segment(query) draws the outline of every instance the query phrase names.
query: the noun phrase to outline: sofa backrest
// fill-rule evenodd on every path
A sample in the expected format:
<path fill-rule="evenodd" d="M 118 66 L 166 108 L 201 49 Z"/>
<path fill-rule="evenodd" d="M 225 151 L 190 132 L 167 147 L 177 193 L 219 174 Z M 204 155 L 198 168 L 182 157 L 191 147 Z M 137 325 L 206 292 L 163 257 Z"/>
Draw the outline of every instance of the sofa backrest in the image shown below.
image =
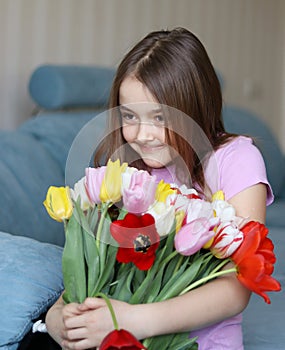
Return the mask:
<path fill-rule="evenodd" d="M 254 114 L 247 110 L 242 108 L 231 106 L 225 106 L 223 109 L 223 116 L 225 128 L 229 132 L 240 134 L 244 134 L 252 137 L 256 145 L 260 150 L 263 156 L 267 170 L 267 174 L 274 193 L 276 197 L 280 196 L 283 191 L 284 193 L 285 177 L 285 157 L 276 139 L 268 126 L 259 118 Z"/>

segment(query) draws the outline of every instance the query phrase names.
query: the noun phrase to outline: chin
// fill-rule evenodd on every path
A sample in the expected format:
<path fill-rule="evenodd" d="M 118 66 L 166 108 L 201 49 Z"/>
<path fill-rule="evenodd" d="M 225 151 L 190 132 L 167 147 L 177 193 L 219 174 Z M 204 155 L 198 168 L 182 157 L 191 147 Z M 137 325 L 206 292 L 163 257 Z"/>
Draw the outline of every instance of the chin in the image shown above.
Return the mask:
<path fill-rule="evenodd" d="M 166 163 L 165 165 L 163 162 L 153 159 L 146 158 L 142 157 L 143 160 L 146 165 L 152 168 L 156 169 L 160 168 L 165 167 Z"/>

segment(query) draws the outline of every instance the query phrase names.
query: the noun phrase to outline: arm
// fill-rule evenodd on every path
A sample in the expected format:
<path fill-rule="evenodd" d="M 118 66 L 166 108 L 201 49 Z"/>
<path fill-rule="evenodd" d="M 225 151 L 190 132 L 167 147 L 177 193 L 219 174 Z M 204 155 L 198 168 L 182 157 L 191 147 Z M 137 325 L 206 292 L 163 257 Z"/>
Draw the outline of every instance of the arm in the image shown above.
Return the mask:
<path fill-rule="evenodd" d="M 198 329 L 206 326 L 215 323 L 239 313 L 246 307 L 250 296 L 250 291 L 241 285 L 234 275 L 227 275 L 194 290 L 183 296 L 161 303 L 156 306 L 158 314 L 163 315 L 158 323 L 153 315 L 153 325 L 150 319 L 146 324 L 153 328 L 155 334 L 159 334 L 163 332 L 173 332 Z M 236 208 L 237 215 L 241 216 L 264 223 L 265 221 L 267 188 L 264 184 L 259 183 L 240 192 L 228 201 Z M 164 305 L 165 304 L 165 313 L 163 317 Z M 160 329 L 155 328 L 156 323 Z M 171 324 L 170 320 L 174 320 L 173 324 Z"/>
<path fill-rule="evenodd" d="M 181 296 L 166 301 L 149 304 L 137 305 L 130 305 L 126 303 L 113 300 L 112 302 L 120 327 L 129 330 L 139 339 L 157 335 L 199 329 L 218 322 L 238 314 L 246 307 L 250 297 L 250 291 L 241 285 L 233 273 L 219 278 Z M 104 300 L 96 298 L 88 298 L 76 311 L 72 310 L 74 317 L 62 316 L 62 310 L 68 307 L 56 304 L 48 314 L 48 330 L 56 340 L 60 338 L 58 329 L 62 326 L 61 337 L 65 339 L 63 344 L 66 349 L 84 349 L 99 346 L 104 336 L 114 328 L 112 323 L 109 311 L 105 304 Z M 266 186 L 262 184 L 258 184 L 243 190 L 228 201 L 235 206 L 238 215 L 248 217 L 253 220 L 264 222 L 265 216 Z"/>

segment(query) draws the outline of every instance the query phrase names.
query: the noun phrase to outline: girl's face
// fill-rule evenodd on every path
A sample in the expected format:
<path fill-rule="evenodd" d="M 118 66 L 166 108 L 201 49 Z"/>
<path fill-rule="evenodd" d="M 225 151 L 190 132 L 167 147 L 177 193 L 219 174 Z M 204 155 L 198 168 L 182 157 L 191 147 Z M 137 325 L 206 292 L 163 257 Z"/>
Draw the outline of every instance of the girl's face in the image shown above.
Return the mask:
<path fill-rule="evenodd" d="M 155 99 L 148 89 L 139 81 L 135 77 L 129 76 L 122 82 L 119 93 L 120 109 L 122 120 L 122 128 L 123 136 L 128 144 L 138 153 L 143 160 L 145 164 L 152 168 L 159 168 L 167 165 L 172 159 L 170 152 L 170 148 L 165 142 L 165 121 L 161 106 Z"/>

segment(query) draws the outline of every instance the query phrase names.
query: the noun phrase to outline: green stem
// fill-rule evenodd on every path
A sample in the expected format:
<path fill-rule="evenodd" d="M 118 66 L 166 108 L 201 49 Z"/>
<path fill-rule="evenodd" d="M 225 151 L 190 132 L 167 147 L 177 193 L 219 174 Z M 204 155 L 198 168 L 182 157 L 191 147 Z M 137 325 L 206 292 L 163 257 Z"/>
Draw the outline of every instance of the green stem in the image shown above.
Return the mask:
<path fill-rule="evenodd" d="M 233 272 L 237 272 L 236 267 L 233 268 L 216 272 L 204 277 L 197 281 L 191 284 L 180 293 L 180 295 L 182 295 L 193 289 L 206 282 L 214 278 L 222 276 Z"/>
<path fill-rule="evenodd" d="M 160 269 L 163 265 L 165 265 L 177 255 L 178 255 L 178 253 L 176 250 L 174 251 L 163 260 L 160 265 Z"/>
<path fill-rule="evenodd" d="M 96 236 L 96 244 L 98 249 L 99 249 L 100 243 L 100 241 L 102 229 L 106 215 L 107 212 L 109 207 L 109 203 L 105 203 L 105 205 L 102 204 L 102 208 L 101 215 L 97 231 Z"/>
<path fill-rule="evenodd" d="M 173 275 L 178 271 L 183 261 L 184 257 L 184 256 L 181 255 L 177 263 L 173 272 Z"/>
<path fill-rule="evenodd" d="M 97 297 L 102 297 L 104 299 L 111 314 L 112 319 L 114 326 L 115 329 L 118 330 L 119 330 L 119 327 L 114 310 L 109 298 L 103 293 L 99 292 L 94 296 Z"/>
<path fill-rule="evenodd" d="M 143 340 L 143 344 L 147 349 L 151 343 L 152 338 L 148 338 Z"/>
<path fill-rule="evenodd" d="M 212 271 L 212 273 L 216 273 L 218 271 L 222 269 L 222 267 L 223 267 L 228 263 L 232 261 L 229 257 L 228 259 L 226 259 L 222 260 L 220 264 Z"/>

